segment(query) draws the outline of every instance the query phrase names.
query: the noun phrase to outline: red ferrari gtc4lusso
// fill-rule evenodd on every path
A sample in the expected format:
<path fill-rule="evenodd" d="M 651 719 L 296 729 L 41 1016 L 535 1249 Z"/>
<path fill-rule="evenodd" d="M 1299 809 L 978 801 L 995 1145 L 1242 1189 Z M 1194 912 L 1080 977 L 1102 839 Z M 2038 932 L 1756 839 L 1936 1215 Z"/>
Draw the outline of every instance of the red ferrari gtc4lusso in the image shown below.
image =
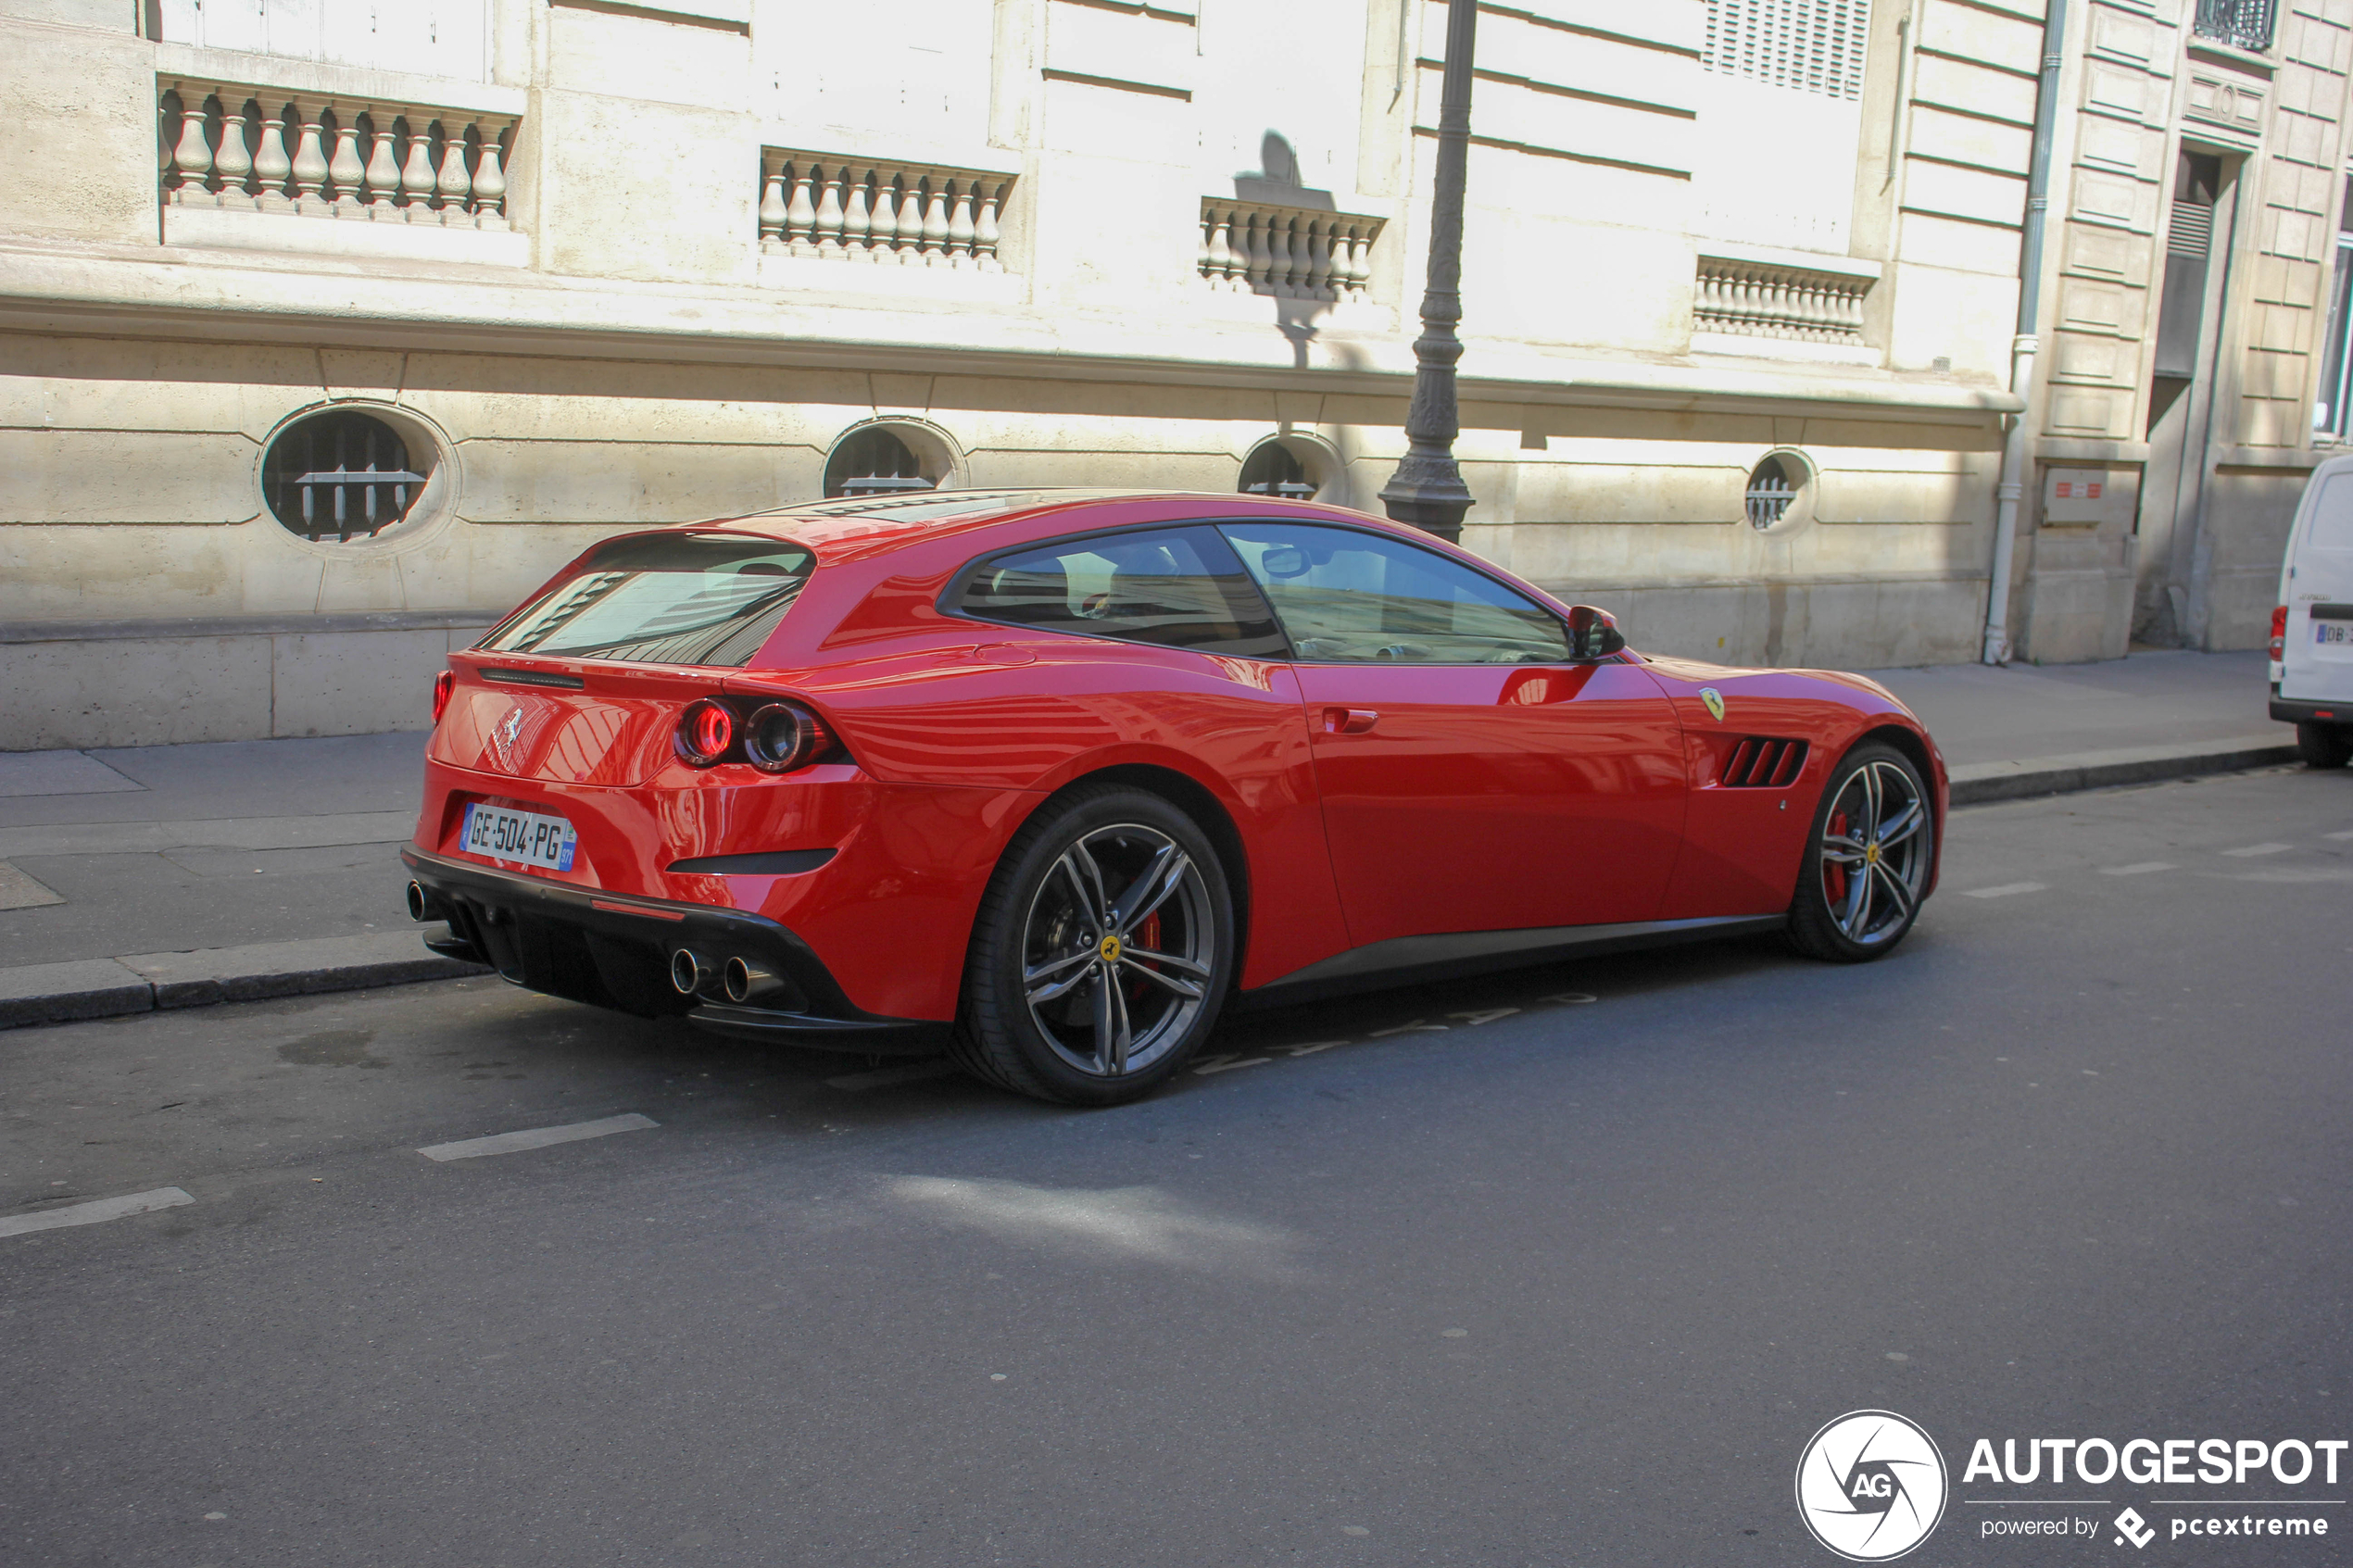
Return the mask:
<path fill-rule="evenodd" d="M 864 1053 L 946 1051 L 983 1079 L 1040 1098 L 1101 1105 L 1143 1095 L 1183 1068 L 1231 999 L 1274 1002 L 1649 944 L 1783 929 L 1803 954 L 1849 962 L 1884 955 L 1903 938 L 1934 884 L 1948 784 L 1940 755 L 1916 719 L 1880 685 L 1848 673 L 1730 669 L 1630 652 L 1607 614 L 1554 597 L 1421 532 L 1334 508 L 1246 495 L 1065 491 L 931 493 L 837 502 L 612 537 L 591 548 L 437 677 L 422 809 L 408 862 L 411 914 L 449 927 L 430 944 L 546 994 L 734 1034 Z"/>

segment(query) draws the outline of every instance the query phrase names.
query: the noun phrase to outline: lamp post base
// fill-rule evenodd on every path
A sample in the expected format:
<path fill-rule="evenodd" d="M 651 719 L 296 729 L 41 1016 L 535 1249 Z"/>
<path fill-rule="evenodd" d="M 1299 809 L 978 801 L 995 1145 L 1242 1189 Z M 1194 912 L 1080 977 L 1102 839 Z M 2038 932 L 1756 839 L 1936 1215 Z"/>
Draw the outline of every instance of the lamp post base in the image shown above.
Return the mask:
<path fill-rule="evenodd" d="M 1459 544 L 1463 521 L 1474 499 L 1462 481 L 1451 456 L 1427 466 L 1439 471 L 1414 474 L 1415 459 L 1409 456 L 1379 495 L 1389 519 L 1416 526 L 1452 544 Z"/>

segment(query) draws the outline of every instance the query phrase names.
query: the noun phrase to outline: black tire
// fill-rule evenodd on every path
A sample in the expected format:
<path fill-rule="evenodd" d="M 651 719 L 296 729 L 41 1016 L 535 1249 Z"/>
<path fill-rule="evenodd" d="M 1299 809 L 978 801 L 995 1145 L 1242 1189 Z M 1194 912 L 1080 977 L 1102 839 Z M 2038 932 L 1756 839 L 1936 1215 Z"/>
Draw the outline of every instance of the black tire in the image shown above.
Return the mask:
<path fill-rule="evenodd" d="M 2296 743 L 2303 760 L 2311 768 L 2325 770 L 2342 769 L 2353 760 L 2353 726 L 2302 721 L 2296 724 Z"/>
<path fill-rule="evenodd" d="M 1181 809 L 1159 796 L 1126 785 L 1079 784 L 1043 808 L 1010 843 L 984 896 L 971 943 L 952 1058 L 975 1077 L 1017 1093 L 1055 1103 L 1106 1107 L 1148 1096 L 1183 1069 L 1213 1030 L 1234 978 L 1236 943 L 1231 895 L 1222 865 L 1206 835 Z"/>
<path fill-rule="evenodd" d="M 1789 938 L 1802 955 L 1828 961 L 1860 962 L 1882 958 L 1897 947 L 1918 918 L 1921 895 L 1932 874 L 1937 826 L 1932 797 L 1911 760 L 1885 743 L 1868 742 L 1848 752 L 1832 769 L 1814 817 L 1790 911 Z"/>

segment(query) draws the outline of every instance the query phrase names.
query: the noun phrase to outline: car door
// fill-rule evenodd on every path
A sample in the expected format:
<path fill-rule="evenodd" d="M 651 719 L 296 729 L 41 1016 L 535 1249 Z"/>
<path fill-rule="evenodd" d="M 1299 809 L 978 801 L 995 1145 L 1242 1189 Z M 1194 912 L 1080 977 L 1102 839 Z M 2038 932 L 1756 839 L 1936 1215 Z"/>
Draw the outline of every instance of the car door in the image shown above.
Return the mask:
<path fill-rule="evenodd" d="M 1677 853 L 1686 797 L 1680 725 L 1667 695 L 1638 662 L 1573 659 L 1566 628 L 1553 611 L 1454 559 L 1382 533 L 1331 525 L 1254 521 L 1219 525 L 1285 624 L 1305 704 L 1326 830 L 1352 939 L 1358 945 L 1418 935 L 1617 923 L 1656 919 Z"/>
<path fill-rule="evenodd" d="M 1227 545 L 1213 527 L 1179 525 L 1110 530 L 1039 543 L 974 562 L 947 596 L 959 614 L 999 625 L 1000 653 L 1025 661 L 1018 694 L 988 709 L 983 721 L 1003 736 L 1001 756 L 1025 758 L 1026 771 L 1001 774 L 1007 783 L 1026 783 L 1040 757 L 1054 753 L 1092 765 L 1186 761 L 1186 771 L 1219 781 L 1248 852 L 1248 877 L 1239 880 L 1249 935 L 1241 982 L 1250 987 L 1335 954 L 1350 945 L 1332 881 L 1302 705 L 1284 635 Z M 973 721 L 976 707 L 968 696 L 950 713 L 910 715 L 902 729 L 930 736 L 939 725 Z"/>

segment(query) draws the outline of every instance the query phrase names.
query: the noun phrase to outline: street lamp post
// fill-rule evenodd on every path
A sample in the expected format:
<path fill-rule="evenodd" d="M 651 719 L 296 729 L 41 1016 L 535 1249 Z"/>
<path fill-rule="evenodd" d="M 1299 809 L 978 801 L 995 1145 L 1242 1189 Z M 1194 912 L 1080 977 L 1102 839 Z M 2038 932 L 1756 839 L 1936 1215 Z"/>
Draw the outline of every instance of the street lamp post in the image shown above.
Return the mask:
<path fill-rule="evenodd" d="M 1417 525 L 1450 542 L 1458 541 L 1464 515 L 1473 503 L 1452 449 L 1459 430 L 1454 365 L 1463 352 L 1456 330 L 1461 318 L 1460 287 L 1462 237 L 1477 0 L 1450 0 L 1426 291 L 1421 308 L 1423 332 L 1415 344 L 1417 370 L 1406 426 L 1409 448 L 1380 496 L 1390 519 Z"/>

